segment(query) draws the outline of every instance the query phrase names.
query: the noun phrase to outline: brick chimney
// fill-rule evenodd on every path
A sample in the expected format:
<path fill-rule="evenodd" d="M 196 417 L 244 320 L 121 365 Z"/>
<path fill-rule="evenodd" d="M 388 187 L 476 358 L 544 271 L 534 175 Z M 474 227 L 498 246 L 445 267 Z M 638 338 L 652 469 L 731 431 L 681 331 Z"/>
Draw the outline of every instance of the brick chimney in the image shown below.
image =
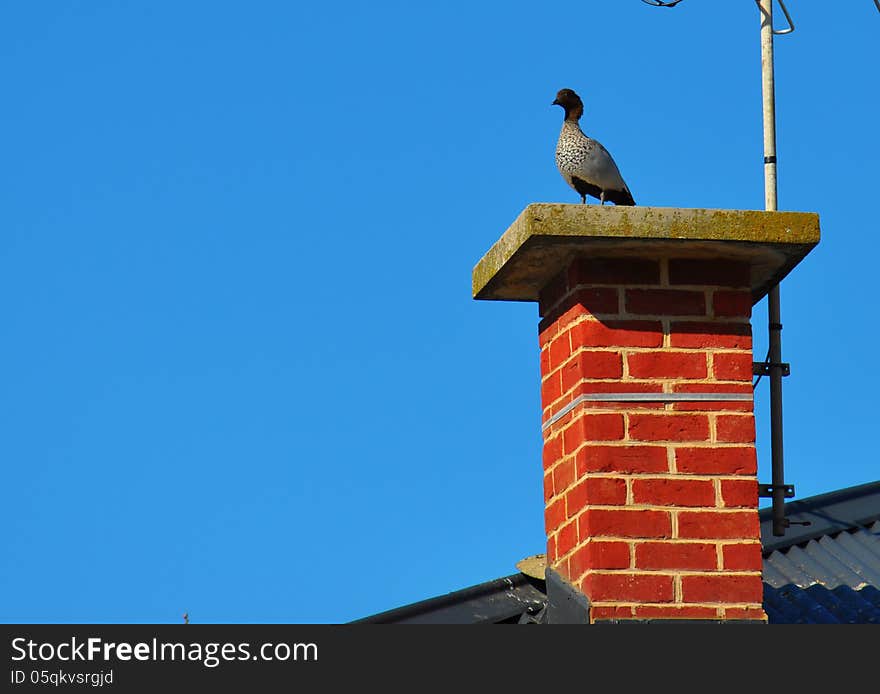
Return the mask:
<path fill-rule="evenodd" d="M 543 448 L 543 477 L 548 570 L 585 596 L 591 622 L 611 620 L 767 620 L 762 607 L 762 565 L 752 388 L 751 307 L 818 243 L 818 218 L 812 214 L 531 204 L 474 269 L 474 297 L 480 299 L 538 301 L 541 320 L 539 327 Z"/>

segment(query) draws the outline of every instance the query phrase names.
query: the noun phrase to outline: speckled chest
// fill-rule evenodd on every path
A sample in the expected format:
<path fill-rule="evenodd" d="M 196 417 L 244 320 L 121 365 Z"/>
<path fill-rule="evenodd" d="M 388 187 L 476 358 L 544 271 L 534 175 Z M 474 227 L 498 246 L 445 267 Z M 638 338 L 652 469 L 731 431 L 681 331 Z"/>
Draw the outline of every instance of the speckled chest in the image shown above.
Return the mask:
<path fill-rule="evenodd" d="M 594 141 L 584 135 L 577 125 L 569 122 L 565 122 L 560 133 L 556 150 L 556 165 L 563 174 L 570 174 L 582 170 L 586 161 L 592 157 L 596 146 Z"/>

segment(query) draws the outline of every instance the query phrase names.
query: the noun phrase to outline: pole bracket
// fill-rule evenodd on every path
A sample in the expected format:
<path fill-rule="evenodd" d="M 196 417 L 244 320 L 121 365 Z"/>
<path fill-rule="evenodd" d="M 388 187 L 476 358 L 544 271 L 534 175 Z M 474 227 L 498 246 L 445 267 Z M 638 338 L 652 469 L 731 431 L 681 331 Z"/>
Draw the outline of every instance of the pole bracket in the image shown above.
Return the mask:
<path fill-rule="evenodd" d="M 758 487 L 759 493 L 759 497 L 772 497 L 775 490 L 775 486 L 771 484 L 759 484 Z M 784 494 L 784 498 L 791 498 L 795 496 L 794 485 L 784 484 L 783 486 Z"/>
<path fill-rule="evenodd" d="M 777 367 L 781 369 L 782 375 L 783 377 L 789 376 L 791 372 L 790 367 L 790 363 L 782 362 L 768 362 L 753 362 L 752 366 L 753 370 L 753 375 L 760 376 L 770 376 L 772 372 L 772 369 Z"/>

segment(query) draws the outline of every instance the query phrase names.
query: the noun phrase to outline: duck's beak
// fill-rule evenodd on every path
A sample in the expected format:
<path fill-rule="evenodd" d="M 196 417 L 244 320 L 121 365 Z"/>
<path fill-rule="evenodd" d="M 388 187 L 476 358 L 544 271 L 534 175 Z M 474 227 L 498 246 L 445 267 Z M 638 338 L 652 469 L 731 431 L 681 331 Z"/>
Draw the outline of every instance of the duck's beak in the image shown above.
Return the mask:
<path fill-rule="evenodd" d="M 555 99 L 552 103 L 551 105 L 561 105 L 558 100 L 559 99 Z"/>

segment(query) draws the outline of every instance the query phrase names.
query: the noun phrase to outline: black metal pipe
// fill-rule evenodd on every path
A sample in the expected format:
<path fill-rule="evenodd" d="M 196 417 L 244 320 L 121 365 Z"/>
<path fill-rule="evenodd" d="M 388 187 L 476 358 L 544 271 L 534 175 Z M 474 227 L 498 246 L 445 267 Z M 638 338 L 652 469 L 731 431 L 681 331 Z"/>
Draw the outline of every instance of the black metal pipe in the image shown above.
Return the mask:
<path fill-rule="evenodd" d="M 769 370 L 770 392 L 771 446 L 771 461 L 773 528 L 773 536 L 783 536 L 789 524 L 785 516 L 785 488 L 783 454 L 782 380 L 783 375 L 781 335 L 782 329 L 780 291 L 778 285 L 771 289 L 768 295 L 768 310 L 770 363 Z"/>

